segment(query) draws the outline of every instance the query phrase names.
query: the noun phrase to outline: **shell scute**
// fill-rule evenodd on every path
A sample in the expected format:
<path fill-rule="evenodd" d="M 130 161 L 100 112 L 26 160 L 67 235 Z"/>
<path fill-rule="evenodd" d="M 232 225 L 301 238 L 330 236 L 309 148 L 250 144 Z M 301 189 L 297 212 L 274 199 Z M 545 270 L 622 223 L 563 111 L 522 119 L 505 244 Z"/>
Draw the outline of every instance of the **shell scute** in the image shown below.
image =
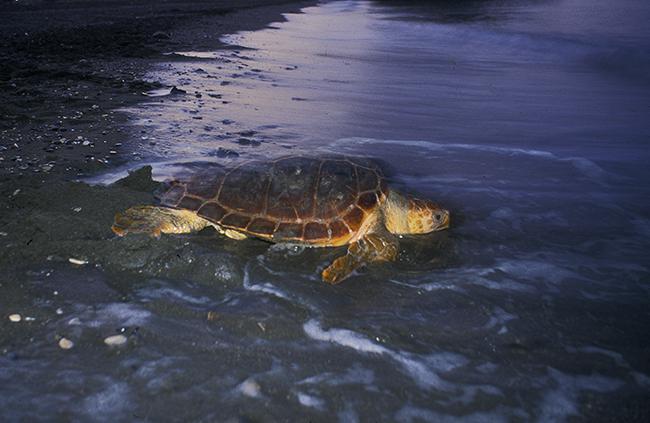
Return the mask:
<path fill-rule="evenodd" d="M 276 222 L 263 218 L 256 218 L 250 223 L 246 229 L 251 232 L 256 234 L 265 235 L 272 235 L 274 232 L 276 226 Z"/>
<path fill-rule="evenodd" d="M 171 186 L 161 197 L 161 204 L 168 206 L 177 207 L 179 203 L 185 194 L 186 192 L 186 186 L 176 181 L 172 182 Z"/>
<path fill-rule="evenodd" d="M 310 222 L 305 225 L 304 236 L 303 234 L 305 240 L 326 240 L 330 238 L 330 231 L 328 230 L 328 226 L 322 223 L 314 222 Z"/>
<path fill-rule="evenodd" d="M 354 207 L 351 211 L 346 214 L 343 219 L 352 231 L 356 231 L 360 228 L 362 223 L 365 216 L 364 212 L 358 207 Z"/>
<path fill-rule="evenodd" d="M 197 214 L 202 217 L 207 219 L 213 222 L 219 222 L 228 212 L 227 210 L 215 202 L 207 202 L 198 210 Z"/>
<path fill-rule="evenodd" d="M 266 192 L 269 182 L 269 172 L 258 164 L 258 162 L 248 162 L 236 168 L 226 175 L 218 196 L 218 202 L 222 205 L 232 209 L 250 214 L 256 214 L 263 211 L 264 204 L 262 200 Z"/>
<path fill-rule="evenodd" d="M 320 170 L 315 199 L 317 206 L 314 217 L 321 219 L 331 219 L 337 216 L 351 204 L 353 204 L 357 195 L 356 175 L 354 166 L 350 163 L 346 161 L 331 161 L 324 161 Z"/>
<path fill-rule="evenodd" d="M 343 221 L 339 220 L 334 220 L 336 221 L 331 222 L 329 226 L 330 226 L 332 240 L 333 239 L 339 238 L 350 235 L 349 229 L 348 228 Z"/>
<path fill-rule="evenodd" d="M 361 195 L 358 200 L 357 203 L 363 210 L 367 211 L 371 211 L 377 206 L 378 200 L 377 196 L 375 192 L 368 192 Z"/>
<path fill-rule="evenodd" d="M 297 239 L 302 238 L 303 235 L 304 225 L 299 223 L 293 223 L 287 222 L 285 223 L 280 223 L 277 228 L 273 236 L 276 239 Z"/>
<path fill-rule="evenodd" d="M 314 208 L 314 198 L 313 194 L 321 161 L 300 157 L 281 159 L 275 162 L 271 171 L 271 181 L 266 196 L 268 202 L 266 213 L 270 218 L 285 219 L 303 219 L 312 217 Z"/>
<path fill-rule="evenodd" d="M 357 166 L 358 184 L 358 188 L 359 192 L 374 190 L 378 190 L 380 183 L 381 175 L 377 173 L 377 170 L 373 170 L 363 167 Z"/>
<path fill-rule="evenodd" d="M 201 207 L 204 202 L 205 201 L 198 198 L 188 196 L 184 196 L 180 201 L 177 206 L 177 207 L 189 210 L 197 210 Z"/>
<path fill-rule="evenodd" d="M 216 198 L 227 174 L 227 170 L 221 166 L 216 166 L 212 165 L 202 169 L 191 177 L 190 181 L 187 185 L 187 193 L 194 196 L 207 200 Z"/>
<path fill-rule="evenodd" d="M 235 228 L 244 228 L 248 225 L 251 220 L 251 217 L 243 214 L 231 213 L 222 218 L 219 223 L 225 226 Z"/>

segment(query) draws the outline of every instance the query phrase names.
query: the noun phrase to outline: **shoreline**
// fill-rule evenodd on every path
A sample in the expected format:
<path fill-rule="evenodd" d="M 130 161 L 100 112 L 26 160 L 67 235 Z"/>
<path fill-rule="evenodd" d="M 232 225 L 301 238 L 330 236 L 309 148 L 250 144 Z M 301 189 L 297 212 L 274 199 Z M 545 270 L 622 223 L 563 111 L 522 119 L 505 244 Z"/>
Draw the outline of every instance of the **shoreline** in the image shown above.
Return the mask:
<path fill-rule="evenodd" d="M 145 1 L 134 4 L 124 1 L 101 2 L 84 0 L 52 3 L 39 1 L 7 4 L 0 20 L 0 60 L 4 63 L 0 75 L 0 195 L 13 192 L 23 184 L 34 186 L 53 180 L 69 180 L 90 175 L 128 162 L 145 141 L 133 134 L 128 126 L 128 115 L 118 110 L 149 100 L 141 93 L 161 86 L 145 80 L 145 75 L 152 66 L 167 59 L 162 53 L 177 50 L 214 50 L 224 46 L 218 39 L 224 34 L 261 29 L 271 23 L 284 20 L 283 13 L 297 12 L 316 1 L 275 1 L 271 0 L 166 2 Z"/>

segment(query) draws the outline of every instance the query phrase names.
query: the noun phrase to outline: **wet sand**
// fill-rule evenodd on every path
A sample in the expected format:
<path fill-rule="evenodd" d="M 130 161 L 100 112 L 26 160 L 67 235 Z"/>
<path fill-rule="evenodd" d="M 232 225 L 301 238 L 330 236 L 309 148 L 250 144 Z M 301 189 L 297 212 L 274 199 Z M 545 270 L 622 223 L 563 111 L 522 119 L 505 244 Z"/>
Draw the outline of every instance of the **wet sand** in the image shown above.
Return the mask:
<path fill-rule="evenodd" d="M 124 1 L 87 1 L 3 3 L 0 18 L 0 165 L 1 188 L 13 191 L 28 180 L 70 179 L 110 167 L 129 159 L 143 140 L 128 133 L 124 128 L 125 116 L 115 110 L 146 100 L 142 93 L 158 86 L 143 79 L 145 72 L 168 51 L 214 49 L 220 45 L 219 38 L 223 34 L 243 30 L 253 30 L 283 19 L 281 13 L 295 11 L 313 2 L 293 2 L 266 0 L 167 2 L 143 1 L 135 3 Z"/>

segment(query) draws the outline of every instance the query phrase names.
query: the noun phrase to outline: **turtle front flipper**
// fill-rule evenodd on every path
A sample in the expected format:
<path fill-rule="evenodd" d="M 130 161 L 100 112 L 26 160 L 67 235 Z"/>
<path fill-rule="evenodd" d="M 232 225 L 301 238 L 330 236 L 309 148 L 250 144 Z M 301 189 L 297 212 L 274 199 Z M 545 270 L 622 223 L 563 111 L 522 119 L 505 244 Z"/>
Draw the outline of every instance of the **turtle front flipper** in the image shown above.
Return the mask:
<path fill-rule="evenodd" d="M 386 233 L 371 233 L 362 238 L 358 241 L 350 245 L 346 255 L 338 258 L 322 272 L 322 278 L 326 283 L 335 284 L 339 283 L 346 278 L 356 269 L 368 263 L 384 261 L 392 261 L 396 260 L 398 253 L 398 242 L 396 238 L 390 234 Z"/>
<path fill-rule="evenodd" d="M 145 233 L 158 238 L 163 233 L 187 233 L 200 230 L 208 226 L 213 225 L 208 221 L 200 217 L 194 212 L 186 210 L 178 210 L 165 207 L 149 206 L 137 206 L 132 207 L 121 213 L 117 213 L 115 217 L 114 223 L 111 228 L 114 233 L 120 236 L 124 236 L 128 233 Z"/>

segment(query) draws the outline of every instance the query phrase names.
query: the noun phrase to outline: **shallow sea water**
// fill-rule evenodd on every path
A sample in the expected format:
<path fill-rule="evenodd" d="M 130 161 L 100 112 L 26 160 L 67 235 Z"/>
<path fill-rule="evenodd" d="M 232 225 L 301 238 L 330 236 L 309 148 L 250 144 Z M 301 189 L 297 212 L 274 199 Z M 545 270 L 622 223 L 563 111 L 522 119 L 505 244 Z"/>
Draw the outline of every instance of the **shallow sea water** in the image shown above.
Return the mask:
<path fill-rule="evenodd" d="M 386 165 L 392 187 L 434 199 L 452 210 L 452 229 L 431 235 L 404 239 L 398 263 L 367 268 L 337 287 L 320 282 L 318 272 L 341 251 L 302 249 L 247 240 L 239 243 L 207 233 L 151 240 L 140 238 L 113 239 L 92 251 L 101 266 L 81 269 L 56 261 L 32 270 L 22 282 L 27 294 L 13 299 L 35 314 L 41 324 L 32 341 L 18 344 L 0 358 L 0 415 L 9 420 L 140 421 L 324 421 L 471 422 L 648 421 L 650 384 L 649 344 L 650 244 L 649 102 L 647 5 L 629 0 L 624 11 L 605 2 L 567 1 L 545 2 L 394 3 L 341 1 L 310 8 L 267 30 L 228 36 L 231 48 L 210 52 L 181 52 L 152 72 L 151 78 L 188 93 L 155 92 L 151 102 L 131 111 L 135 131 L 153 142 L 129 168 L 152 162 L 156 179 L 165 179 L 194 161 L 210 160 L 232 165 L 253 157 L 338 153 L 375 157 Z M 128 336 L 127 346 L 109 349 L 101 339 L 118 331 Z M 62 334 L 76 343 L 71 351 L 61 351 L 53 340 Z M 118 168 L 91 181 L 110 183 L 126 172 Z"/>

